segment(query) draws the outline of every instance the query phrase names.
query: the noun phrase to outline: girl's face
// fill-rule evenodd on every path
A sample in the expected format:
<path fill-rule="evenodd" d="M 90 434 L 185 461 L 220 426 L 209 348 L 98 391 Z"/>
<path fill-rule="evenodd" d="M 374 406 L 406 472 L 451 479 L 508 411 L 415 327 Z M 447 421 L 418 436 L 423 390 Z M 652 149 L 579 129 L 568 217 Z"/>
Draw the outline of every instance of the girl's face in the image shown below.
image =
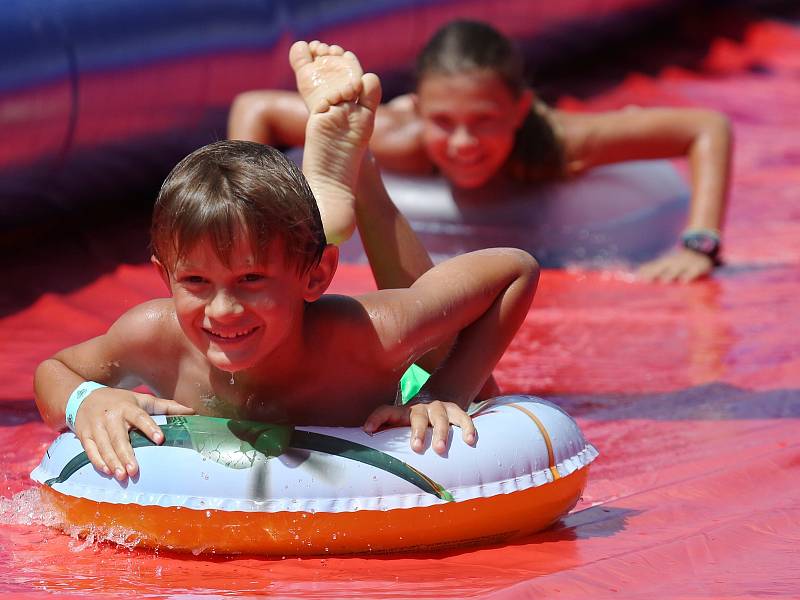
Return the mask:
<path fill-rule="evenodd" d="M 528 90 L 516 96 L 498 75 L 488 70 L 478 70 L 454 74 L 430 74 L 423 77 L 417 89 L 417 108 L 423 124 L 423 142 L 430 159 L 453 184 L 462 188 L 476 188 L 488 182 L 503 167 L 513 148 L 516 131 L 531 108 L 532 93 Z"/>

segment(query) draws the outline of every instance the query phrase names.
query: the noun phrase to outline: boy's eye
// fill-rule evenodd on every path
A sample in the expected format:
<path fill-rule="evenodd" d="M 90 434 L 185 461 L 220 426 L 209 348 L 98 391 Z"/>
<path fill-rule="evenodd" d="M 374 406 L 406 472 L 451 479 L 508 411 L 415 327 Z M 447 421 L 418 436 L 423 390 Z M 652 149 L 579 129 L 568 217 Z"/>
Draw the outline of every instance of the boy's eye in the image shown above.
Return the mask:
<path fill-rule="evenodd" d="M 189 275 L 181 278 L 181 281 L 186 284 L 196 285 L 204 283 L 205 281 L 203 277 L 198 275 Z"/>
<path fill-rule="evenodd" d="M 250 283 L 262 281 L 265 278 L 264 275 L 257 273 L 249 273 L 242 276 L 241 280 L 246 283 Z"/>

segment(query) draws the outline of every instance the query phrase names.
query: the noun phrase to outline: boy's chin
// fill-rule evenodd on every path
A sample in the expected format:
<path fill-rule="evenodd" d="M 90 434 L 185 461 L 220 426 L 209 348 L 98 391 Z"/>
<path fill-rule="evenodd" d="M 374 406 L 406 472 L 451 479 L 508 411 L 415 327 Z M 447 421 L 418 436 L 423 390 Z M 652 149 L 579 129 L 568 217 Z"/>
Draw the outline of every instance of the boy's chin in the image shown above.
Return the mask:
<path fill-rule="evenodd" d="M 206 355 L 211 365 L 217 369 L 234 374 L 234 373 L 246 370 L 254 366 L 256 362 L 254 358 L 231 356 L 222 352 L 209 351 Z"/>

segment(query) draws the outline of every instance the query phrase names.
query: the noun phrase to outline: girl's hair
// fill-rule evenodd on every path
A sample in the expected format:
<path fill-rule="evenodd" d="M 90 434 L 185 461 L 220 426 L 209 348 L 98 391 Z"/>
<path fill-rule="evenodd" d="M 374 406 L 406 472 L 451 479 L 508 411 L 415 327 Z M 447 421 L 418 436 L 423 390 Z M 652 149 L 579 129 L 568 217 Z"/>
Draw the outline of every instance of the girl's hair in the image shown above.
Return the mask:
<path fill-rule="evenodd" d="M 327 244 L 316 201 L 304 177 L 298 168 L 274 148 L 257 143 L 241 141 L 219 141 L 200 148 L 182 160 L 176 165 L 163 184 L 155 204 L 151 226 L 151 245 L 154 255 L 170 270 L 200 241 L 209 239 L 223 264 L 229 264 L 230 254 L 237 236 L 244 230 L 249 238 L 255 257 L 262 260 L 265 248 L 274 238 L 284 241 L 287 260 L 303 271 L 318 263 Z"/>
<path fill-rule="evenodd" d="M 467 20 L 450 21 L 436 32 L 418 55 L 415 72 L 417 84 L 426 76 L 435 74 L 451 75 L 478 70 L 486 70 L 495 73 L 505 84 L 515 97 L 522 93 L 527 86 L 524 73 L 524 60 L 521 52 L 513 41 L 486 23 Z M 512 173 L 526 179 L 546 179 L 563 176 L 565 162 L 561 145 L 550 122 L 535 103 L 516 133 L 514 148 L 509 159 Z"/>
<path fill-rule="evenodd" d="M 524 72 L 524 61 L 521 53 L 511 40 L 489 25 L 481 22 L 466 20 L 455 20 L 445 25 L 437 31 L 423 48 L 418 57 L 416 67 L 416 77 L 418 82 L 428 74 L 440 74 L 451 75 L 473 70 L 488 70 L 497 74 L 515 95 L 521 93 L 525 87 Z"/>

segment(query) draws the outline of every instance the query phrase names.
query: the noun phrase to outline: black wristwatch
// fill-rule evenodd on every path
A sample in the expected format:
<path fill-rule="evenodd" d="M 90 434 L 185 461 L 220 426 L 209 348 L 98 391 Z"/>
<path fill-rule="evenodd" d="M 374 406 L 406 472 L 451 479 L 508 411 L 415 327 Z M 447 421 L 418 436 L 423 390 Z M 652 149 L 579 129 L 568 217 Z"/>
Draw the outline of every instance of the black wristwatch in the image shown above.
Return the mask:
<path fill-rule="evenodd" d="M 721 262 L 719 255 L 720 254 L 721 244 L 720 236 L 716 231 L 704 229 L 686 230 L 682 235 L 681 240 L 682 246 L 693 251 L 709 257 L 715 266 L 719 266 Z"/>

